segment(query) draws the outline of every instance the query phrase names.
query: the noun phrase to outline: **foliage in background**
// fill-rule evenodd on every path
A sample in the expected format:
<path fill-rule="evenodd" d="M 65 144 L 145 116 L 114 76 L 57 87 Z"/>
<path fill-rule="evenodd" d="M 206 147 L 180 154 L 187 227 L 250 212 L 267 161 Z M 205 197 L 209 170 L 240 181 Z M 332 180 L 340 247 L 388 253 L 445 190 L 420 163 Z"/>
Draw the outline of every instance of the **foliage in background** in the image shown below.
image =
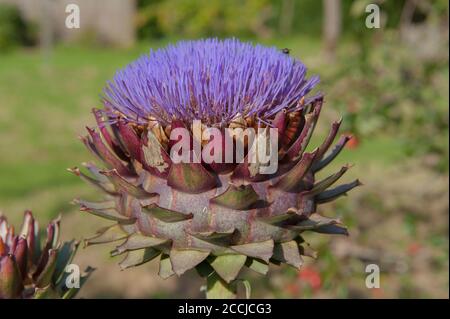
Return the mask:
<path fill-rule="evenodd" d="M 347 129 L 362 138 L 375 134 L 396 134 L 406 145 L 409 155 L 433 154 L 430 165 L 441 170 L 448 170 L 448 83 L 448 28 L 446 38 L 444 22 L 448 18 L 441 6 L 425 7 L 417 7 L 409 20 L 397 16 L 385 17 L 384 23 L 389 26 L 378 30 L 371 30 L 361 26 L 366 1 L 357 1 L 351 9 L 354 20 L 350 37 L 352 45 L 351 54 L 344 55 L 339 65 L 335 67 L 327 80 L 332 84 L 328 91 L 332 95 L 340 96 L 334 103 L 347 112 Z M 397 24 L 387 23 L 393 19 Z"/>
<path fill-rule="evenodd" d="M 309 34 L 308 35 L 320 36 L 322 32 L 322 22 L 323 2 L 315 0 L 250 0 L 246 1 L 234 0 L 201 0 L 197 1 L 181 0 L 138 0 L 138 15 L 137 20 L 138 34 L 141 39 L 145 39 L 168 36 L 173 37 L 188 37 L 229 36 L 274 38 L 280 36 Z M 355 6 L 364 9 L 365 5 L 374 1 L 361 0 L 357 1 L 343 0 L 342 5 L 342 24 L 344 33 L 352 32 L 351 27 L 354 22 L 351 13 L 351 8 Z M 397 1 L 378 1 L 382 9 L 389 17 L 388 27 L 395 27 L 398 23 L 405 0 Z"/>
<path fill-rule="evenodd" d="M 17 8 L 13 6 L 4 4 L 0 4 L 0 52 L 5 51 L 17 46 L 22 46 L 29 45 L 34 43 L 34 37 L 28 24 L 26 24 Z"/>
<path fill-rule="evenodd" d="M 373 50 L 364 69 L 352 67 L 357 61 L 349 59 L 343 71 L 348 76 L 342 77 L 343 72 L 337 73 L 334 90 L 338 90 L 343 87 L 351 87 L 352 90 L 343 91 L 340 100 L 335 102 L 340 106 L 347 109 L 350 126 L 350 130 L 362 138 L 374 134 L 393 134 L 401 132 L 397 137 L 406 142 L 410 155 L 417 155 L 431 153 L 443 156 L 441 161 L 435 164 L 442 169 L 448 160 L 448 99 L 445 94 L 448 90 L 448 61 L 441 60 L 418 63 L 416 59 L 412 58 L 410 49 L 398 46 L 398 42 L 392 39 L 381 45 L 379 50 Z M 377 81 L 376 78 L 383 78 L 383 81 Z"/>
<path fill-rule="evenodd" d="M 158 0 L 141 0 L 139 3 L 139 10 L 137 20 L 140 35 L 144 37 L 161 35 L 175 37 L 222 36 L 236 35 L 234 36 L 250 36 L 267 37 L 272 33 L 267 24 L 272 16 L 272 1 L 268 0 L 256 0 L 242 1 L 238 0 L 220 1 L 201 0 L 197 1 L 173 0 L 160 1 Z"/>

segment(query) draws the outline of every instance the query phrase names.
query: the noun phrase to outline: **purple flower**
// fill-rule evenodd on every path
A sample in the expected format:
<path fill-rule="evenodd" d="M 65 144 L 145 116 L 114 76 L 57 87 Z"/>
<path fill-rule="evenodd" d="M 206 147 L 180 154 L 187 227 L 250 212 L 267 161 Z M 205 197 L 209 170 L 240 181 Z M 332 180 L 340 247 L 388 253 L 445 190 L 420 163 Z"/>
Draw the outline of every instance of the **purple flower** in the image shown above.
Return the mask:
<path fill-rule="evenodd" d="M 293 110 L 299 107 L 298 101 L 308 93 L 320 81 L 317 76 L 306 79 L 306 68 L 302 62 L 277 49 L 241 42 L 236 39 L 219 40 L 215 39 L 184 41 L 155 51 L 151 50 L 149 54 L 141 57 L 116 73 L 114 77 L 105 87 L 103 101 L 107 111 L 112 115 L 116 110 L 129 120 L 139 124 L 146 124 L 150 117 L 167 124 L 173 117 L 191 123 L 195 118 L 209 125 L 226 123 L 239 114 L 245 116 L 253 116 L 262 121 L 271 117 L 282 109 Z"/>

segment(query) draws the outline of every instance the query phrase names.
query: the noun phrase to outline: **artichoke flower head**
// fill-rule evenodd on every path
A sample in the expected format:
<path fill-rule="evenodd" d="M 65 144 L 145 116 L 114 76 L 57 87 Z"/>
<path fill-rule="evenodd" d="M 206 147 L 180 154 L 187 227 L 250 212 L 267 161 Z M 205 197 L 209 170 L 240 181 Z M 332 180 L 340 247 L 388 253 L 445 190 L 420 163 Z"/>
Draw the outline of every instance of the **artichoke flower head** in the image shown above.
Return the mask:
<path fill-rule="evenodd" d="M 334 122 L 322 144 L 310 152 L 306 150 L 322 108 L 324 96 L 310 93 L 320 80 L 317 76 L 307 77 L 305 65 L 282 50 L 241 42 L 235 39 L 208 39 L 195 41 L 186 41 L 151 52 L 118 71 L 104 89 L 101 109 L 93 109 L 98 128 L 87 128 L 88 134 L 81 139 L 86 146 L 105 167 L 98 168 L 94 163 L 86 163 L 83 171 L 76 167 L 70 170 L 105 193 L 105 199 L 99 203 L 76 199 L 82 210 L 109 220 L 110 225 L 102 229 L 93 237 L 86 240 L 87 245 L 111 242 L 117 243 L 111 254 L 123 256 L 119 266 L 123 269 L 140 265 L 159 257 L 159 275 L 164 278 L 182 274 L 194 267 L 207 281 L 207 297 L 236 297 L 236 286 L 242 269 L 246 267 L 265 275 L 270 263 L 290 265 L 297 268 L 301 267 L 304 256 L 315 256 L 303 239 L 304 233 L 310 231 L 328 234 L 347 234 L 347 230 L 339 220 L 316 214 L 317 205 L 334 200 L 360 184 L 358 180 L 337 186 L 332 185 L 349 169 L 348 165 L 322 180 L 316 181 L 315 174 L 329 164 L 343 148 L 351 136 L 342 135 L 332 148 L 341 120 Z M 262 161 L 263 154 L 254 149 L 269 151 L 268 161 Z"/>

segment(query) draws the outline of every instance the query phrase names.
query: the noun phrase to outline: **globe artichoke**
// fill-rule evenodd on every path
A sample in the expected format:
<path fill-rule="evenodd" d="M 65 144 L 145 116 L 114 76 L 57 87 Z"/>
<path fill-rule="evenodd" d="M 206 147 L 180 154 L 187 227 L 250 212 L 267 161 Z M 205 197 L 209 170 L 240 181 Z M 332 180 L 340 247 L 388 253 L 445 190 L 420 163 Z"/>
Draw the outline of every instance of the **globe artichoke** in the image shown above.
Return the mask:
<path fill-rule="evenodd" d="M 334 200 L 361 184 L 358 180 L 330 188 L 349 168 L 348 164 L 323 180 L 315 181 L 315 174 L 329 164 L 343 148 L 351 136 L 342 136 L 333 148 L 329 150 L 337 134 L 341 121 L 333 122 L 328 135 L 320 146 L 308 152 L 307 147 L 322 108 L 323 98 L 321 94 L 306 96 L 320 80 L 315 76 L 307 79 L 304 64 L 283 51 L 230 39 L 226 40 L 209 39 L 183 42 L 145 55 L 118 72 L 105 88 L 102 100 L 103 108 L 92 110 L 99 128 L 87 128 L 88 134 L 80 138 L 86 146 L 107 168 L 100 168 L 92 163 L 84 163 L 85 169 L 73 168 L 69 170 L 106 193 L 105 201 L 93 202 L 77 199 L 82 211 L 97 215 L 113 222 L 85 241 L 87 245 L 120 241 L 111 255 L 125 255 L 119 265 L 123 269 L 143 264 L 159 256 L 159 275 L 164 278 L 195 268 L 207 279 L 207 297 L 234 297 L 236 292 L 236 279 L 244 266 L 266 275 L 269 263 L 285 263 L 298 268 L 303 264 L 302 256 L 313 256 L 302 236 L 307 231 L 329 234 L 348 234 L 339 220 L 316 214 L 317 205 Z M 267 163 L 250 154 L 255 142 L 260 141 L 275 149 L 276 170 L 265 170 Z M 188 131 L 188 155 L 179 160 L 182 136 L 174 131 Z M 256 132 L 253 140 L 240 133 L 230 135 L 229 130 L 252 129 Z M 275 140 L 266 134 L 267 129 L 275 129 L 277 135 Z M 213 128 L 221 134 L 202 134 Z M 205 152 L 213 157 L 212 161 L 204 161 Z M 238 148 L 244 152 L 239 159 Z M 226 143 L 228 137 L 233 145 Z"/>
<path fill-rule="evenodd" d="M 66 266 L 71 263 L 79 243 L 74 241 L 59 243 L 60 223 L 59 218 L 50 222 L 47 227 L 47 237 L 42 247 L 38 223 L 30 212 L 26 210 L 20 234 L 15 234 L 14 227 L 9 225 L 5 217 L 0 214 L 0 299 L 33 298 L 73 298 L 80 289 L 73 284 L 67 285 L 66 280 L 70 274 L 66 270 Z M 80 286 L 85 282 L 92 270 L 88 268 L 85 275 L 80 280 Z"/>

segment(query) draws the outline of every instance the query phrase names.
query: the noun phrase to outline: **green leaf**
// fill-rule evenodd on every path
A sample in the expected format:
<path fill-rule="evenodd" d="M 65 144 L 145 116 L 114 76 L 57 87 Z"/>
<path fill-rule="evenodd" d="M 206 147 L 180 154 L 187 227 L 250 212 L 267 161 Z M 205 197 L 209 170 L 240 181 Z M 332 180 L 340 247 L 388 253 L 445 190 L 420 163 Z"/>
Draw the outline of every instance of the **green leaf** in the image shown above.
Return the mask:
<path fill-rule="evenodd" d="M 336 158 L 336 157 L 344 147 L 347 142 L 351 139 L 351 136 L 347 135 L 342 135 L 339 140 L 331 151 L 330 151 L 328 155 L 321 160 L 313 164 L 312 169 L 314 172 L 318 172 L 326 166 Z"/>
<path fill-rule="evenodd" d="M 250 269 L 260 274 L 265 275 L 266 275 L 269 269 L 269 267 L 268 263 L 266 263 L 255 258 L 248 258 L 246 262 L 246 266 Z"/>
<path fill-rule="evenodd" d="M 117 170 L 113 169 L 108 171 L 102 171 L 101 173 L 108 177 L 115 186 L 118 192 L 125 194 L 129 194 L 136 198 L 141 199 L 147 199 L 155 197 L 160 195 L 154 193 L 150 193 L 145 190 L 140 186 L 136 186 L 118 174 Z"/>
<path fill-rule="evenodd" d="M 303 178 L 308 171 L 313 162 L 314 159 L 318 151 L 317 147 L 313 152 L 309 153 L 303 153 L 302 157 L 298 163 L 289 171 L 278 180 L 272 187 L 277 188 L 287 192 L 297 192 L 298 185 L 300 185 Z"/>
<path fill-rule="evenodd" d="M 235 279 L 244 265 L 246 261 L 247 257 L 244 255 L 233 255 L 230 254 L 218 256 L 214 258 L 210 261 L 210 264 L 221 278 L 223 278 L 228 284 Z"/>
<path fill-rule="evenodd" d="M 223 251 L 230 251 L 232 254 L 232 250 L 227 248 L 237 232 L 238 231 L 234 229 L 230 229 L 230 230 L 222 232 L 193 232 L 189 234 L 192 236 L 193 242 L 199 243 L 195 240 L 197 239 L 205 243 L 203 249 L 207 249 L 212 248 L 209 250 L 214 250 L 218 249 L 223 248 Z"/>
<path fill-rule="evenodd" d="M 144 249 L 129 251 L 125 257 L 119 264 L 122 270 L 132 267 L 138 266 L 143 264 L 153 259 L 158 256 L 161 252 L 162 251 L 152 248 L 146 248 Z"/>
<path fill-rule="evenodd" d="M 309 245 L 305 244 L 299 246 L 300 255 L 303 256 L 312 257 L 310 258 L 316 259 L 317 257 L 317 252 L 310 248 Z"/>
<path fill-rule="evenodd" d="M 313 231 L 319 233 L 328 234 L 343 235 L 348 236 L 349 234 L 347 228 L 343 226 L 337 225 L 323 225 L 325 226 L 321 226 L 315 229 L 313 229 Z"/>
<path fill-rule="evenodd" d="M 286 242 L 276 244 L 274 250 L 273 258 L 277 260 L 288 264 L 298 269 L 300 268 L 303 263 L 303 261 L 300 255 L 298 243 L 294 240 Z"/>
<path fill-rule="evenodd" d="M 188 270 L 195 267 L 205 259 L 207 258 L 210 253 L 209 251 L 198 250 L 194 249 L 188 249 L 172 248 L 170 252 L 170 259 L 172 266 L 173 271 L 179 276 Z"/>
<path fill-rule="evenodd" d="M 70 299 L 74 298 L 87 281 L 95 269 L 90 267 L 88 267 L 84 272 L 81 277 L 80 280 L 80 285 L 77 289 L 76 287 L 70 288 L 66 290 L 61 298 L 64 299 Z"/>
<path fill-rule="evenodd" d="M 215 177 L 203 167 L 203 165 L 199 163 L 173 163 L 170 169 L 167 180 L 167 185 L 177 190 L 188 193 L 195 194 L 204 192 L 215 188 L 217 184 L 217 181 Z"/>
<path fill-rule="evenodd" d="M 333 123 L 329 133 L 322 144 L 319 148 L 319 151 L 316 158 L 316 162 L 321 160 L 328 149 L 331 145 L 335 138 L 338 132 L 340 126 L 342 122 L 342 117 L 341 119 Z"/>
<path fill-rule="evenodd" d="M 308 230 L 312 230 L 322 226 L 329 225 L 339 224 L 341 222 L 337 219 L 330 218 L 323 216 L 322 216 L 316 213 L 316 214 L 311 215 L 309 218 L 302 221 L 290 227 L 298 231 Z"/>
<path fill-rule="evenodd" d="M 143 235 L 138 233 L 135 233 L 128 237 L 126 241 L 115 249 L 111 254 L 114 256 L 121 254 L 126 251 L 136 250 L 151 247 L 159 246 L 169 242 L 169 240 L 165 239 L 148 236 Z"/>
<path fill-rule="evenodd" d="M 48 259 L 46 263 L 44 268 L 35 279 L 35 283 L 37 287 L 45 287 L 51 283 L 51 280 L 53 275 L 56 268 L 56 263 L 58 254 L 58 250 L 54 249 L 50 249 L 48 255 Z"/>
<path fill-rule="evenodd" d="M 50 284 L 45 287 L 41 288 L 36 287 L 32 298 L 35 299 L 60 299 L 60 296 L 56 290 L 55 290 Z"/>
<path fill-rule="evenodd" d="M 237 295 L 236 285 L 232 285 L 228 284 L 216 273 L 212 273 L 211 275 L 207 277 L 207 290 L 206 295 L 208 299 L 236 299 Z"/>
<path fill-rule="evenodd" d="M 159 267 L 159 276 L 164 279 L 166 279 L 170 277 L 175 274 L 172 268 L 172 266 L 169 255 L 163 253 L 161 256 Z"/>
<path fill-rule="evenodd" d="M 108 209 L 114 209 L 115 207 L 115 202 L 111 200 L 109 200 L 98 202 L 93 202 L 87 201 L 80 199 L 74 199 L 73 202 L 73 204 L 79 205 L 83 207 L 86 207 L 92 209 L 101 209 L 99 210 Z"/>
<path fill-rule="evenodd" d="M 259 199 L 259 197 L 251 185 L 244 185 L 236 186 L 231 183 L 225 192 L 211 199 L 210 202 L 218 205 L 237 210 L 246 210 L 251 208 Z"/>
<path fill-rule="evenodd" d="M 117 194 L 113 185 L 113 184 L 109 183 L 109 180 L 107 183 L 103 182 L 98 179 L 92 177 L 81 172 L 79 168 L 76 167 L 67 169 L 70 172 L 79 177 L 83 180 L 93 185 L 106 193 L 110 195 L 117 195 Z"/>
<path fill-rule="evenodd" d="M 362 185 L 362 183 L 357 179 L 350 183 L 340 185 L 332 189 L 327 190 L 315 196 L 315 201 L 319 204 L 326 203 L 334 200 L 341 196 L 342 196 L 346 195 L 348 191 L 352 190 L 354 188 Z"/>
<path fill-rule="evenodd" d="M 132 224 L 135 222 L 135 218 L 129 218 L 118 213 L 114 208 L 100 209 L 96 209 L 81 205 L 80 207 L 80 211 L 87 212 L 102 218 L 110 220 L 115 221 L 122 224 Z"/>
<path fill-rule="evenodd" d="M 231 246 L 231 248 L 235 251 L 248 256 L 261 259 L 268 262 L 271 257 L 273 253 L 274 244 L 272 239 L 262 242 L 258 242 L 239 245 Z"/>
<path fill-rule="evenodd" d="M 262 217 L 258 217 L 257 220 L 271 225 L 275 225 L 290 219 L 292 219 L 299 216 L 292 210 L 286 213 L 282 214 L 275 215 L 271 216 Z"/>
<path fill-rule="evenodd" d="M 316 195 L 324 191 L 329 187 L 332 185 L 341 177 L 347 172 L 350 167 L 351 166 L 347 165 L 345 166 L 344 166 L 336 173 L 327 177 L 314 185 L 312 189 L 306 192 L 305 191 L 305 195 Z"/>
<path fill-rule="evenodd" d="M 78 249 L 79 242 L 76 242 L 72 240 L 71 242 L 64 242 L 62 246 L 59 250 L 58 257 L 57 255 L 56 267 L 53 276 L 52 281 L 56 283 L 59 283 L 64 274 L 65 268 L 73 259 Z"/>
<path fill-rule="evenodd" d="M 244 287 L 245 291 L 245 299 L 250 299 L 251 295 L 251 286 L 249 281 L 247 280 L 237 280 L 233 283 L 236 285 L 239 283 L 242 283 Z"/>
<path fill-rule="evenodd" d="M 343 226 L 341 224 L 340 220 L 336 219 L 329 218 L 318 214 L 313 214 L 307 219 L 301 222 L 296 225 L 290 226 L 291 229 L 298 231 L 302 231 L 309 230 L 320 233 L 333 234 L 339 234 L 348 235 L 347 229 Z"/>
<path fill-rule="evenodd" d="M 187 220 L 193 218 L 193 214 L 192 213 L 188 214 L 185 214 L 164 208 L 160 207 L 156 204 L 152 204 L 147 206 L 143 207 L 143 212 L 148 214 L 153 217 L 161 221 L 168 223 L 173 223 Z"/>
<path fill-rule="evenodd" d="M 195 268 L 200 276 L 204 278 L 208 277 L 210 275 L 215 271 L 207 261 L 204 261 L 195 267 Z"/>
<path fill-rule="evenodd" d="M 128 235 L 128 233 L 124 231 L 120 225 L 118 224 L 114 224 L 114 225 L 106 227 L 101 228 L 99 231 L 97 231 L 96 235 L 91 237 L 84 240 L 84 246 L 86 247 L 91 245 L 98 244 L 107 243 L 120 240 L 126 238 Z"/>

